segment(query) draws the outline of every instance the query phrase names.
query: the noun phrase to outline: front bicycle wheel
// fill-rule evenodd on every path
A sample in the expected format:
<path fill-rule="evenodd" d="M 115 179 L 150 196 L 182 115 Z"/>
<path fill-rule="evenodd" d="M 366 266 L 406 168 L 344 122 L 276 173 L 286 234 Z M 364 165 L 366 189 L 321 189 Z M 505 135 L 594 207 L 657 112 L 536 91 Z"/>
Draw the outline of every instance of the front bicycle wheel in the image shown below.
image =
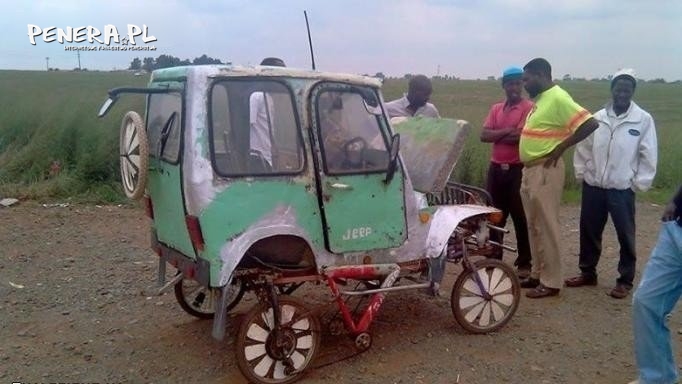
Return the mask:
<path fill-rule="evenodd" d="M 475 262 L 473 269 L 465 269 L 458 277 L 453 287 L 451 295 L 451 309 L 456 320 L 467 332 L 482 334 L 498 330 L 508 322 L 517 310 L 520 299 L 520 285 L 517 277 L 513 269 L 502 261 L 493 259 L 486 259 Z"/>

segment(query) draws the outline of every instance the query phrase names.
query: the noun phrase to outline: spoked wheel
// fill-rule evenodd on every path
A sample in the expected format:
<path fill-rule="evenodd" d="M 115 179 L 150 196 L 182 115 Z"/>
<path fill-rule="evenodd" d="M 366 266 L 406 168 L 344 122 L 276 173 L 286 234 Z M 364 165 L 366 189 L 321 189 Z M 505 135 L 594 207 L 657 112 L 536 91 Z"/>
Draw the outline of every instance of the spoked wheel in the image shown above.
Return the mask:
<path fill-rule="evenodd" d="M 174 286 L 175 296 L 182 309 L 191 315 L 201 319 L 212 319 L 215 314 L 215 300 L 220 294 L 220 288 L 206 287 L 193 280 L 183 278 Z M 244 285 L 239 281 L 233 281 L 228 290 L 228 294 L 226 311 L 230 311 L 235 306 L 239 303 L 244 294 Z"/>
<path fill-rule="evenodd" d="M 274 331 L 274 319 L 273 310 L 267 303 L 260 303 L 246 314 L 240 327 L 236 342 L 236 355 L 239 369 L 248 380 L 253 383 L 284 384 L 296 381 L 311 362 L 318 350 L 321 336 L 319 319 L 307 309 L 300 301 L 291 297 L 279 296 L 278 299 L 281 310 L 281 325 L 278 329 L 278 335 Z"/>
<path fill-rule="evenodd" d="M 451 297 L 451 307 L 456 321 L 466 330 L 473 333 L 487 333 L 497 330 L 505 325 L 517 310 L 520 298 L 520 285 L 513 269 L 502 261 L 491 259 L 476 261 L 473 270 L 465 269 L 458 277 L 453 287 Z M 482 284 L 482 290 L 477 282 L 475 276 L 479 277 Z"/>
<path fill-rule="evenodd" d="M 135 111 L 128 111 L 124 117 L 121 124 L 120 137 L 120 169 L 124 192 L 128 198 L 135 199 L 139 199 L 144 193 L 147 179 L 148 165 L 148 140 L 145 128 L 141 117 Z"/>

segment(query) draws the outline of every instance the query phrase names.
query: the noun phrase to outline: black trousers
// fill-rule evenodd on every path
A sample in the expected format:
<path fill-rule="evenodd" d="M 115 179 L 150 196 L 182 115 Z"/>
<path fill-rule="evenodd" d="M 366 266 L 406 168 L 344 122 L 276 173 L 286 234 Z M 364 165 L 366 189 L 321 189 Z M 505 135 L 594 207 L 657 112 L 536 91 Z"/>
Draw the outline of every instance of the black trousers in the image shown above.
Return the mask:
<path fill-rule="evenodd" d="M 632 287 L 635 274 L 636 261 L 635 240 L 635 193 L 631 189 L 621 190 L 599 188 L 583 183 L 580 222 L 580 246 L 579 265 L 582 274 L 589 278 L 597 276 L 596 268 L 601 255 L 602 245 L 602 237 L 608 215 L 610 215 L 615 228 L 620 246 L 620 258 L 618 266 L 619 277 L 617 283 Z"/>
<path fill-rule="evenodd" d="M 523 164 L 513 164 L 506 166 L 491 162 L 488 170 L 487 179 L 487 190 L 491 195 L 494 206 L 502 211 L 503 215 L 503 219 L 499 226 L 504 227 L 510 214 L 514 225 L 517 243 L 518 255 L 514 264 L 520 268 L 530 269 L 531 265 L 531 254 L 528 233 L 527 223 L 520 194 Z M 490 236 L 491 240 L 502 243 L 504 234 L 498 231 L 491 231 Z M 501 248 L 498 253 L 492 256 L 501 260 L 502 256 Z"/>

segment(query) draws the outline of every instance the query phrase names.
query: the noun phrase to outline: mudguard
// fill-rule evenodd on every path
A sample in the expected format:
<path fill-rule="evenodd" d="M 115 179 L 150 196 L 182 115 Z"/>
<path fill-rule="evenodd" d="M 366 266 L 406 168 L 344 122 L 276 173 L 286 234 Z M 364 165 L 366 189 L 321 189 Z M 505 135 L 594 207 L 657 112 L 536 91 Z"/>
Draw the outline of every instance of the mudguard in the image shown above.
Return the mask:
<path fill-rule="evenodd" d="M 450 236 L 462 221 L 475 216 L 498 212 L 499 210 L 493 207 L 477 205 L 457 205 L 453 206 L 438 206 L 433 214 L 430 227 L 427 234 L 425 255 L 430 258 L 437 258 L 444 250 Z"/>

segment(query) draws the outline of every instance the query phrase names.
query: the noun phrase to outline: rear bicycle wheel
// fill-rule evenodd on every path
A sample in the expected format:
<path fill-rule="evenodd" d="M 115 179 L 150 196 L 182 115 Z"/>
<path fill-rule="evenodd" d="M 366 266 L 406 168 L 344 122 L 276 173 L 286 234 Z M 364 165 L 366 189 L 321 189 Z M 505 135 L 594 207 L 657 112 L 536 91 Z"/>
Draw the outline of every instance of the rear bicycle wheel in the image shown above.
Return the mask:
<path fill-rule="evenodd" d="M 215 315 L 215 300 L 220 294 L 220 288 L 210 287 L 206 287 L 193 280 L 182 278 L 174 287 L 174 291 L 176 299 L 184 311 L 193 316 L 202 319 L 212 319 Z M 243 296 L 245 291 L 244 284 L 240 281 L 233 281 L 228 290 L 228 294 L 226 311 L 228 312 L 238 304 Z"/>
<path fill-rule="evenodd" d="M 310 365 L 319 348 L 321 336 L 319 319 L 312 313 L 297 299 L 285 296 L 279 296 L 278 300 L 281 313 L 280 326 L 278 327 L 279 337 L 272 332 L 275 327 L 273 310 L 268 303 L 259 303 L 247 313 L 242 321 L 236 340 L 236 356 L 239 369 L 249 382 L 261 384 L 287 384 L 298 380 L 302 374 Z"/>

